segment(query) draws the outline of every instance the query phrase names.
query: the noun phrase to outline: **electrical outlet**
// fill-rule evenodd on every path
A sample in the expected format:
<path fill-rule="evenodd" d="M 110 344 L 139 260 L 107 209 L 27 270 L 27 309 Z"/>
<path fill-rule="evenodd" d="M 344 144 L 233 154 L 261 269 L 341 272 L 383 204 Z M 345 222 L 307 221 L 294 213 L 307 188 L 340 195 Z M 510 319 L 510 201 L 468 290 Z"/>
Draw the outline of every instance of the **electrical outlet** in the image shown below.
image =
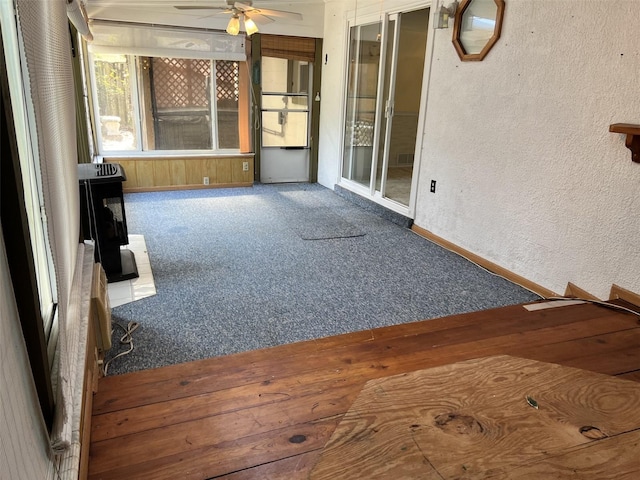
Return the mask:
<path fill-rule="evenodd" d="M 249 162 L 245 161 L 244 163 L 243 161 L 243 170 L 244 172 L 248 172 L 249 170 Z"/>
<path fill-rule="evenodd" d="M 431 193 L 435 193 L 436 191 L 436 180 L 431 180 L 430 191 Z"/>
<path fill-rule="evenodd" d="M 205 185 L 209 185 L 210 181 L 209 183 L 209 178 L 210 177 L 206 176 L 204 177 L 203 178 L 203 184 Z"/>

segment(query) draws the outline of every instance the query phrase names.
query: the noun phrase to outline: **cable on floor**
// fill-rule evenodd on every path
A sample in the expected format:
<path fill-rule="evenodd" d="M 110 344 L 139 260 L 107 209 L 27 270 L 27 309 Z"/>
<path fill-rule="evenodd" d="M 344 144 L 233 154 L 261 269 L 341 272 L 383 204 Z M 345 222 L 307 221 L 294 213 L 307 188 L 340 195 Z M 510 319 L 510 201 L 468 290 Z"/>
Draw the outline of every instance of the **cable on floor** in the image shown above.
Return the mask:
<path fill-rule="evenodd" d="M 623 306 L 603 301 L 598 300 L 581 298 L 577 297 L 548 297 L 544 299 L 551 301 L 573 300 L 582 301 L 586 303 L 590 303 L 609 308 L 622 311 L 636 315 L 640 318 L 640 312 L 633 310 Z"/>
<path fill-rule="evenodd" d="M 542 299 L 545 299 L 545 297 L 539 293 L 515 281 L 493 271 L 482 265 L 481 265 L 465 256 L 465 255 L 457 251 L 442 245 L 433 240 L 418 233 L 411 229 L 408 230 L 413 233 L 419 237 L 437 246 L 457 255 L 490 274 L 508 281 L 534 294 Z"/>
<path fill-rule="evenodd" d="M 543 300 L 547 300 L 551 301 L 556 300 L 577 300 L 602 306 L 608 308 L 615 309 L 631 313 L 639 317 L 640 317 L 640 312 L 618 305 L 603 301 L 573 297 L 546 297 L 515 281 L 497 273 L 492 271 L 468 258 L 466 256 L 459 252 L 444 246 L 412 230 L 409 230 L 413 233 L 435 245 L 440 247 L 461 257 L 492 275 L 506 280 L 521 287 L 522 288 L 538 296 Z"/>
<path fill-rule="evenodd" d="M 116 322 L 113 324 L 122 329 L 125 333 L 120 339 L 120 344 L 129 346 L 128 350 L 121 352 L 106 362 L 104 364 L 103 372 L 106 377 L 108 369 L 111 362 L 120 357 L 130 354 L 134 349 L 133 337 L 133 333 L 139 328 L 139 323 L 134 321 L 130 321 L 126 328 L 120 324 Z"/>

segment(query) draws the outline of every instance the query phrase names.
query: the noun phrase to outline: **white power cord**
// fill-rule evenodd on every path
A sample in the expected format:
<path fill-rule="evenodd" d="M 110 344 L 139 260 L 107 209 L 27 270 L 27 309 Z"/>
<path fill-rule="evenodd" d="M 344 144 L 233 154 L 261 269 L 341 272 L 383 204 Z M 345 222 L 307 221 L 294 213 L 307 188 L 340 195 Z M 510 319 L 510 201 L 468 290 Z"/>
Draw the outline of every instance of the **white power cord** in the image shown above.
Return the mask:
<path fill-rule="evenodd" d="M 633 310 L 623 306 L 603 301 L 598 300 L 581 298 L 577 297 L 548 297 L 544 300 L 554 301 L 571 300 L 575 300 L 582 301 L 586 303 L 590 303 L 613 309 L 618 310 L 624 311 L 635 315 L 640 317 L 640 312 Z"/>
<path fill-rule="evenodd" d="M 461 253 L 450 248 L 444 246 L 412 230 L 409 230 L 413 233 L 437 246 L 442 248 L 459 256 L 490 274 L 494 276 L 502 278 L 521 287 L 522 288 L 538 296 L 544 300 L 578 300 L 598 305 L 631 313 L 639 317 L 640 317 L 640 312 L 618 305 L 603 301 L 571 297 L 546 297 L 515 281 L 507 278 L 471 260 Z"/>
<path fill-rule="evenodd" d="M 134 350 L 133 337 L 133 332 L 139 328 L 139 323 L 134 321 L 130 321 L 126 328 L 116 322 L 113 323 L 122 329 L 125 333 L 120 339 L 120 344 L 125 345 L 129 345 L 129 349 L 125 351 L 121 352 L 106 362 L 104 363 L 103 372 L 106 377 L 108 369 L 111 362 L 118 358 L 129 354 Z"/>
<path fill-rule="evenodd" d="M 413 233 L 419 237 L 443 249 L 455 254 L 469 262 L 493 276 L 501 278 L 510 282 L 536 295 L 542 299 L 545 299 L 545 297 L 539 293 L 517 282 L 491 270 L 484 266 L 477 263 L 458 251 L 454 250 L 418 233 L 411 229 L 408 230 Z"/>

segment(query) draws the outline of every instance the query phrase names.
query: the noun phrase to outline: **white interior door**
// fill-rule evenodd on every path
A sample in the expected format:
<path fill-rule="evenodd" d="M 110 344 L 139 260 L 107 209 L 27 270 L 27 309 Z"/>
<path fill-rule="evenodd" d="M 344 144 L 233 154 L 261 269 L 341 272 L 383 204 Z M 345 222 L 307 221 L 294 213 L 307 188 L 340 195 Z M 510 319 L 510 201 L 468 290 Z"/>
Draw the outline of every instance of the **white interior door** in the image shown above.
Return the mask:
<path fill-rule="evenodd" d="M 260 179 L 261 183 L 309 182 L 310 164 L 310 100 L 309 95 L 312 76 L 312 64 L 305 61 L 291 60 L 262 56 L 262 92 L 261 131 L 262 137 Z"/>

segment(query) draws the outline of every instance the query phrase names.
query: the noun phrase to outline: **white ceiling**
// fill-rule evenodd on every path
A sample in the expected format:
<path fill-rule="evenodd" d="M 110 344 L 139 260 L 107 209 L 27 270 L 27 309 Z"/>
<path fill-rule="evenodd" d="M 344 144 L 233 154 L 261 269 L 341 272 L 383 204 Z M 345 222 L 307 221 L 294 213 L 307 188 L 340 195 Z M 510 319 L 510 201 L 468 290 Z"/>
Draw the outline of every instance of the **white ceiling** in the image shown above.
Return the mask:
<path fill-rule="evenodd" d="M 221 14 L 216 10 L 177 10 L 174 5 L 209 5 L 219 7 L 227 7 L 227 0 L 84 0 L 89 19 L 117 21 L 202 28 L 218 30 L 224 30 L 230 17 L 225 14 Z M 252 5 L 257 8 L 267 8 L 300 13 L 304 16 L 302 21 L 279 18 L 273 23 L 259 26 L 261 33 L 282 34 L 313 37 L 319 38 L 323 36 L 324 6 L 324 0 L 292 0 L 288 1 L 254 0 Z"/>

